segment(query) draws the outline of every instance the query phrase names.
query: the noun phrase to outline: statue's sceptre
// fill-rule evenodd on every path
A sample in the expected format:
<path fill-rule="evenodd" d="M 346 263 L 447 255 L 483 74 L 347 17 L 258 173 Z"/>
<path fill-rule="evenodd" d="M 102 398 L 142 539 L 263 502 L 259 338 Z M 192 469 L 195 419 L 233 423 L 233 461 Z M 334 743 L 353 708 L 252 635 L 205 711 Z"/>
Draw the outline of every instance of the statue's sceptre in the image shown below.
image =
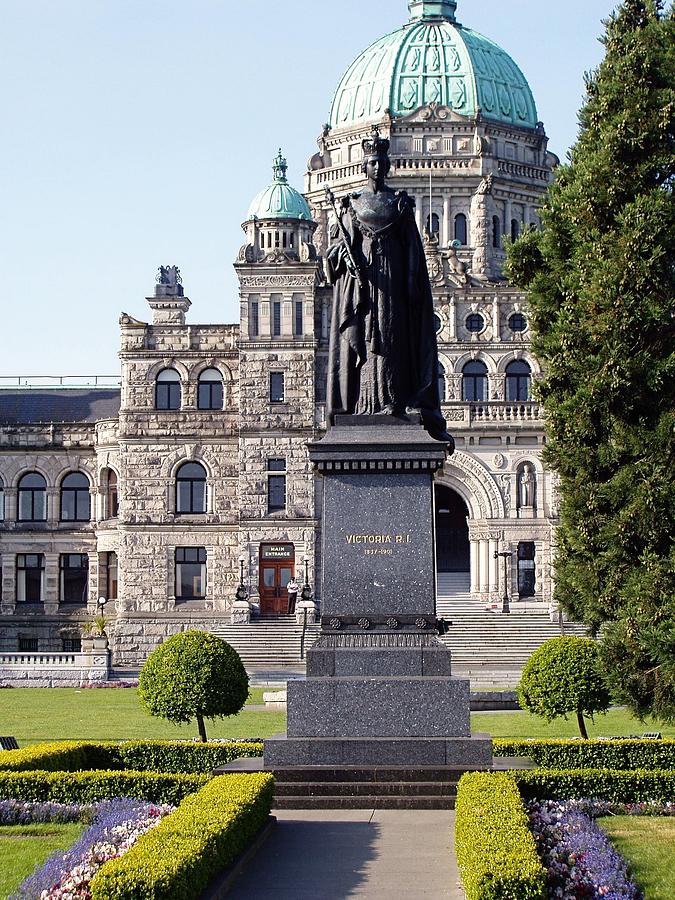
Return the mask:
<path fill-rule="evenodd" d="M 359 287 L 363 289 L 363 282 L 360 270 L 351 248 L 349 235 L 337 208 L 335 196 L 328 185 L 325 185 L 325 189 L 326 197 L 335 214 L 337 222 L 342 238 L 342 242 L 346 252 L 347 262 L 347 267 L 350 273 L 356 280 Z"/>

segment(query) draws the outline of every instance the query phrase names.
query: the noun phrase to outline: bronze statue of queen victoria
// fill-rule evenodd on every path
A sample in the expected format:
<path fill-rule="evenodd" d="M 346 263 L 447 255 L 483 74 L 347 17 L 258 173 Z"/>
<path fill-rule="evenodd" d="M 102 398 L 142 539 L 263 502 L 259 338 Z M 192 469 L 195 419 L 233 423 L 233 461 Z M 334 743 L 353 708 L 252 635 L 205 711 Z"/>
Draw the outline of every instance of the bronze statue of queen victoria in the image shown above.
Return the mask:
<path fill-rule="evenodd" d="M 398 416 L 419 413 L 425 428 L 434 439 L 453 444 L 440 409 L 438 382 L 438 358 L 432 296 L 421 238 L 415 222 L 413 202 L 405 191 L 394 191 L 384 183 L 390 168 L 389 143 L 375 129 L 371 137 L 363 142 L 363 171 L 368 181 L 363 190 L 342 199 L 331 233 L 331 244 L 327 253 L 327 277 L 335 288 L 330 339 L 327 398 L 327 419 L 332 426 L 336 415 L 383 415 Z"/>

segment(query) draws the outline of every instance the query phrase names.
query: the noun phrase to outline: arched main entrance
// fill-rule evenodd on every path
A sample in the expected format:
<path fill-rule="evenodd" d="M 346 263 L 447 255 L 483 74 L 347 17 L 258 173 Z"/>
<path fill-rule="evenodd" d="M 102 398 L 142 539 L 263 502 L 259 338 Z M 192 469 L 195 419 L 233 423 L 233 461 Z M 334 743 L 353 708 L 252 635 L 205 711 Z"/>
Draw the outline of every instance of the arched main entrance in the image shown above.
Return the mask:
<path fill-rule="evenodd" d="M 455 572 L 468 573 L 470 569 L 470 552 L 468 522 L 469 511 L 464 501 L 456 492 L 444 485 L 436 483 L 435 488 L 435 515 L 437 572 Z"/>

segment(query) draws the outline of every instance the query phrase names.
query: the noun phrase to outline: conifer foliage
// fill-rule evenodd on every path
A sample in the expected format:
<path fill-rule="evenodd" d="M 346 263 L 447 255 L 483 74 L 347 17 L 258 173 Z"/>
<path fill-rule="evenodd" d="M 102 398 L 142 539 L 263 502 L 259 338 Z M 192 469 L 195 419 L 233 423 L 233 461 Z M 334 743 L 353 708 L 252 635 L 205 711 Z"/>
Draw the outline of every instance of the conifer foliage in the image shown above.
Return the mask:
<path fill-rule="evenodd" d="M 616 694 L 640 714 L 652 713 L 665 720 L 675 720 L 675 330 L 674 267 L 675 209 L 675 11 L 654 0 L 625 0 L 605 23 L 605 60 L 587 79 L 587 96 L 580 114 L 580 133 L 567 165 L 560 167 L 542 213 L 542 231 L 528 232 L 510 248 L 506 275 L 528 292 L 535 338 L 533 348 L 546 371 L 538 388 L 547 416 L 547 461 L 559 476 L 561 504 L 556 556 L 556 599 L 572 616 L 601 631 L 604 662 Z"/>

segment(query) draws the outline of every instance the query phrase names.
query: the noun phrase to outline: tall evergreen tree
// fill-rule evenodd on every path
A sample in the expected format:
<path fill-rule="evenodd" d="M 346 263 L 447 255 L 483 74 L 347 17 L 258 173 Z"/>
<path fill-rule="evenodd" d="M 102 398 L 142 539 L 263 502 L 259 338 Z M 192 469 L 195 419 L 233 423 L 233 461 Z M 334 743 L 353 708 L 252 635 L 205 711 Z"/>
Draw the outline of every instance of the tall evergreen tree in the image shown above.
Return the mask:
<path fill-rule="evenodd" d="M 664 720 L 675 720 L 675 301 L 674 297 L 675 175 L 675 7 L 665 11 L 659 0 L 624 0 L 605 24 L 605 59 L 587 79 L 587 96 L 580 114 L 580 133 L 567 165 L 560 167 L 542 213 L 542 231 L 527 233 L 509 249 L 507 275 L 528 292 L 535 337 L 533 347 L 546 372 L 538 390 L 547 415 L 547 462 L 559 474 L 561 506 L 556 552 L 555 597 L 563 609 L 601 632 L 604 664 L 618 696 L 640 714 L 651 713 Z"/>

